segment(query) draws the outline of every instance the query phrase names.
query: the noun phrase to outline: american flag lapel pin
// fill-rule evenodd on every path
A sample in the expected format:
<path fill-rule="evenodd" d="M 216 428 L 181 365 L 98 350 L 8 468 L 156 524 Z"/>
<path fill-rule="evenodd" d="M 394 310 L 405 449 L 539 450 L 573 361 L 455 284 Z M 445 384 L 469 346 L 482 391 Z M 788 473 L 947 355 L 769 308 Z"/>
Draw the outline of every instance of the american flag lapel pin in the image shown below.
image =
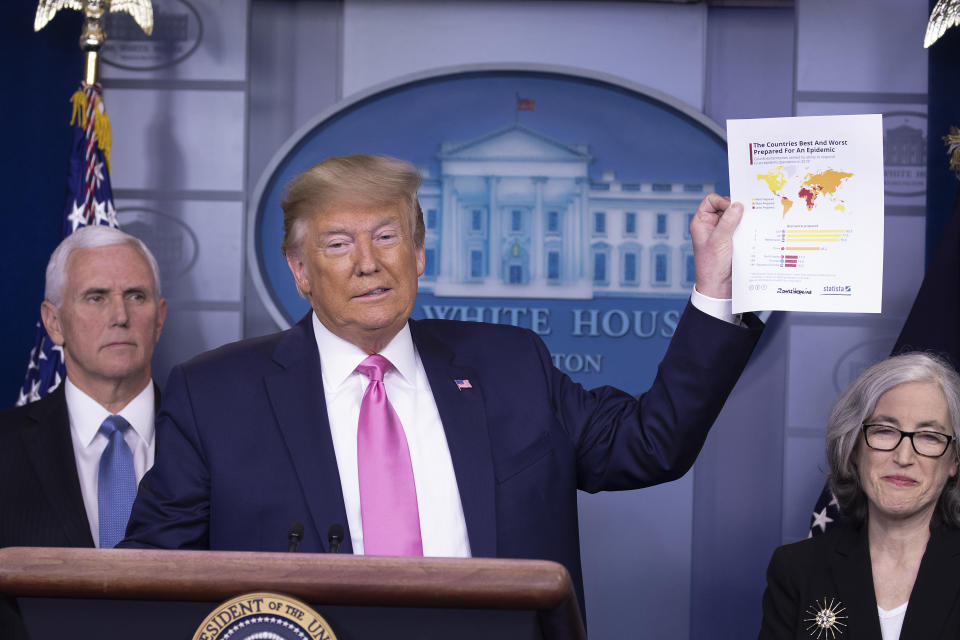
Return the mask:
<path fill-rule="evenodd" d="M 455 382 L 459 390 L 469 389 L 473 389 L 471 382 L 467 379 L 454 379 Z"/>

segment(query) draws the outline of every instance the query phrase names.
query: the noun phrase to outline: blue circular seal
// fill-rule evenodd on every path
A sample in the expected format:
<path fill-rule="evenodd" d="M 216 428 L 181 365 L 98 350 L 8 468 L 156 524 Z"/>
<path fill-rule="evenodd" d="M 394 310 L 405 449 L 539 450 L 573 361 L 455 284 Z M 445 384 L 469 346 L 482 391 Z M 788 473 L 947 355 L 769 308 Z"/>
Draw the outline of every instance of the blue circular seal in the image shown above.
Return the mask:
<path fill-rule="evenodd" d="M 193 640 L 336 640 L 336 636 L 326 621 L 309 606 L 300 601 L 281 594 L 265 592 L 257 592 L 238 596 L 222 604 L 207 616 L 193 636 Z"/>

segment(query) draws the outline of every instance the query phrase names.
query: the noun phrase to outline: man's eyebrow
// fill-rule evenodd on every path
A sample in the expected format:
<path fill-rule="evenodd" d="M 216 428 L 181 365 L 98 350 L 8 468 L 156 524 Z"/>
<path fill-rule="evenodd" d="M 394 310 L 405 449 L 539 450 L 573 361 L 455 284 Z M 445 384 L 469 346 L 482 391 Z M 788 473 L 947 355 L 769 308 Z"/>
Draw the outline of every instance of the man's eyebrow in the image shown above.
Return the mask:
<path fill-rule="evenodd" d="M 349 231 L 344 227 L 334 227 L 324 230 L 320 231 L 315 235 L 321 236 L 325 236 L 337 234 L 349 234 Z"/>
<path fill-rule="evenodd" d="M 123 290 L 124 295 L 135 293 L 144 293 L 144 294 L 148 291 L 148 287 L 145 285 L 139 285 L 135 286 L 129 287 Z"/>
<path fill-rule="evenodd" d="M 345 235 L 352 236 L 354 232 L 346 227 L 338 226 L 319 231 L 315 235 L 315 237 L 322 238 L 328 237 L 332 235 Z M 373 227 L 374 231 L 393 225 L 397 225 L 402 227 L 404 222 L 400 216 L 391 216 L 378 221 Z"/>
<path fill-rule="evenodd" d="M 375 226 L 374 231 L 377 232 L 381 231 L 387 228 L 395 227 L 399 230 L 402 230 L 407 227 L 401 217 L 396 216 L 383 220 Z"/>
<path fill-rule="evenodd" d="M 97 295 L 108 295 L 112 290 L 106 287 L 90 287 L 82 292 L 82 296 Z M 123 294 L 126 295 L 132 293 L 145 293 L 149 290 L 149 286 L 145 285 L 137 285 L 128 287 L 123 290 Z"/>

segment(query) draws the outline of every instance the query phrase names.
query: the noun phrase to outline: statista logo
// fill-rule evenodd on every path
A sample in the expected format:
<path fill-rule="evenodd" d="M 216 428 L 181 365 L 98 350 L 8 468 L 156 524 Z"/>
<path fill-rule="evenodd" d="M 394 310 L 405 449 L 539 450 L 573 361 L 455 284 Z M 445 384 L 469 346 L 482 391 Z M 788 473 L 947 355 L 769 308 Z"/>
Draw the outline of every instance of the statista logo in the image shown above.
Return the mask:
<path fill-rule="evenodd" d="M 822 288 L 823 293 L 828 294 L 834 293 L 835 294 L 845 294 L 852 293 L 852 287 L 849 285 L 827 285 Z"/>

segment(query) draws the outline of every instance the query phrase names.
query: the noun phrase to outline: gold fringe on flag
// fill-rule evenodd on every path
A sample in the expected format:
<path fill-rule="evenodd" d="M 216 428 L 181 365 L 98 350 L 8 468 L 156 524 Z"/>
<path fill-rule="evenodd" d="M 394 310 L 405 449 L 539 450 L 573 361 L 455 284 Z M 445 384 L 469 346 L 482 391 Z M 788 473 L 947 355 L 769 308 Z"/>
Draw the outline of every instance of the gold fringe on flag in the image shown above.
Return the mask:
<path fill-rule="evenodd" d="M 103 152 L 107 165 L 107 170 L 111 171 L 111 161 L 110 152 L 112 144 L 112 129 L 103 102 L 98 96 L 94 94 L 94 139 L 99 149 Z M 70 125 L 79 124 L 80 128 L 85 129 L 87 125 L 87 96 L 81 88 L 73 94 L 70 99 L 73 107 Z"/>
<path fill-rule="evenodd" d="M 86 125 L 86 111 L 87 101 L 85 93 L 81 90 L 77 90 L 70 98 L 73 108 L 70 124 L 72 127 L 79 119 L 79 124 L 80 128 L 85 129 Z"/>
<path fill-rule="evenodd" d="M 107 165 L 108 171 L 112 171 L 111 166 L 111 159 L 110 152 L 112 144 L 112 129 L 104 106 L 102 100 L 98 99 L 94 109 L 94 126 L 95 140 L 98 146 L 103 152 Z"/>
<path fill-rule="evenodd" d="M 949 134 L 943 137 L 944 141 L 948 148 L 948 152 L 951 156 L 949 168 L 954 171 L 960 180 L 960 129 L 952 125 Z"/>

